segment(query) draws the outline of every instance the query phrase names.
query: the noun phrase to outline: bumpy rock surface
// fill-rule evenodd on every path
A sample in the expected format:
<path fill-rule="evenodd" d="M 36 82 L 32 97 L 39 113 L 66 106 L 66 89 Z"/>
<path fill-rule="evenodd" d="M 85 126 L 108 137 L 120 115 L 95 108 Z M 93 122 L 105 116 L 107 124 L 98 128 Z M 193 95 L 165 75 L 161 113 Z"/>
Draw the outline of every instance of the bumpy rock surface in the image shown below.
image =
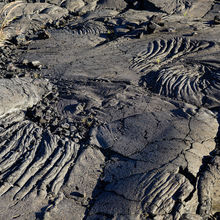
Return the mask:
<path fill-rule="evenodd" d="M 27 78 L 17 79 L 15 78 L 10 80 L 8 79 L 1 79 L 0 82 L 0 117 L 2 117 L 10 113 L 21 110 L 25 110 L 30 107 L 31 107 L 41 100 L 43 96 L 51 92 L 52 88 L 52 87 L 48 82 L 44 80 Z"/>
<path fill-rule="evenodd" d="M 91 138 L 91 143 L 99 147 L 104 150 L 109 151 L 115 154 L 104 171 L 105 174 L 103 179 L 106 183 L 105 192 L 100 195 L 90 213 L 92 216 L 99 213 L 104 213 L 114 216 L 115 209 L 119 215 L 125 216 L 131 214 L 141 216 L 145 214 L 153 216 L 174 213 L 177 215 L 183 212 L 178 210 L 185 206 L 185 201 L 195 193 L 196 193 L 195 180 L 202 164 L 201 151 L 203 155 L 208 155 L 215 147 L 214 137 L 218 129 L 218 123 L 212 116 L 211 112 L 201 109 L 194 115 L 187 114 L 190 110 L 186 107 L 183 111 L 171 105 L 166 105 L 166 111 L 162 106 L 164 105 L 163 101 L 157 100 L 148 102 L 148 105 L 152 107 L 153 113 L 148 109 L 140 114 L 135 114 L 112 122 L 94 129 Z M 105 198 L 109 196 L 114 203 L 105 204 Z M 208 132 L 210 126 L 215 130 L 212 137 L 212 131 Z M 156 109 L 155 106 L 160 106 L 160 109 Z M 192 179 L 187 176 L 194 176 Z M 212 120 L 212 124 L 208 123 Z"/>
<path fill-rule="evenodd" d="M 204 16 L 207 12 L 207 11 L 211 9 L 213 2 L 212 0 L 179 0 L 175 1 L 169 0 L 170 1 L 160 0 L 149 0 L 147 1 L 142 1 L 144 2 L 143 5 L 145 9 L 149 8 L 150 4 L 156 8 L 157 8 L 169 14 L 178 13 L 187 13 L 191 14 L 190 16 L 196 17 L 200 17 Z"/>
<path fill-rule="evenodd" d="M 60 7 L 45 3 L 25 3 L 21 1 L 17 1 L 10 3 L 5 7 L 4 7 L 2 12 L 3 22 L 2 21 L 3 32 L 9 39 L 15 37 L 21 38 L 24 35 L 26 35 L 38 30 L 44 29 L 45 25 L 55 23 L 59 20 L 66 17 L 68 14 L 67 10 Z"/>
<path fill-rule="evenodd" d="M 84 0 L 48 0 L 40 1 L 1 3 L 2 26 L 0 30 L 0 210 L 0 219 L 29 219 L 78 220 L 117 219 L 121 220 L 170 219 L 180 220 L 187 219 L 218 219 L 220 211 L 219 109 L 220 99 L 220 30 L 217 20 L 220 9 L 219 1 L 180 1 Z"/>
<path fill-rule="evenodd" d="M 132 61 L 132 68 L 142 73 L 147 73 L 143 78 L 143 82 L 146 86 L 151 88 L 153 91 L 166 96 L 174 97 L 176 98 L 198 106 L 205 105 L 209 107 L 215 107 L 219 106 L 220 99 L 219 94 L 220 84 L 219 65 L 218 61 L 220 57 L 220 52 L 216 53 L 219 49 L 219 45 L 214 42 L 204 41 L 200 41 L 184 38 L 175 38 L 171 39 L 163 39 L 150 42 L 145 50 L 137 55 Z M 156 71 L 152 71 L 151 67 L 155 67 Z M 196 57 L 192 55 L 196 53 Z"/>

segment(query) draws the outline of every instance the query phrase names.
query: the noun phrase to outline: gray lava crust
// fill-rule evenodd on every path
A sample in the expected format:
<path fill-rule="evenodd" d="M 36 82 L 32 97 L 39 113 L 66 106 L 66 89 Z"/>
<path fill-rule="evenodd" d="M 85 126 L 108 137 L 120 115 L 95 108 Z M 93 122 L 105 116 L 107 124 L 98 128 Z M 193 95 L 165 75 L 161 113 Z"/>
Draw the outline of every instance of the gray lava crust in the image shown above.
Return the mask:
<path fill-rule="evenodd" d="M 146 0 L 51 0 L 41 1 L 30 0 L 26 1 L 0 1 L 0 192 L 0 220 L 18 219 L 39 220 L 152 220 L 204 220 L 220 218 L 220 29 L 219 22 L 220 2 L 211 0 Z"/>

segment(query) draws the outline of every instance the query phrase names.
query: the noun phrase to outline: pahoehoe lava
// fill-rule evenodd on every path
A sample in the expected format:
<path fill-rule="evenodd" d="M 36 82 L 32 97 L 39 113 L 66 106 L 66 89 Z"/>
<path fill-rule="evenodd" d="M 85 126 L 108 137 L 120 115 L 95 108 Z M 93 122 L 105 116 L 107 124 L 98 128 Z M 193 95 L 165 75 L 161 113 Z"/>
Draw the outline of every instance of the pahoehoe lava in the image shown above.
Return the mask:
<path fill-rule="evenodd" d="M 174 38 L 167 40 L 162 40 L 150 42 L 146 50 L 138 54 L 132 61 L 131 68 L 141 72 L 141 74 L 146 74 L 141 79 L 140 83 L 148 87 L 153 91 L 159 94 L 185 101 L 198 106 L 206 106 L 210 108 L 218 107 L 220 98 L 219 96 L 220 76 L 220 72 L 219 53 L 215 53 L 213 58 L 209 50 L 217 46 L 219 51 L 219 45 L 216 45 L 215 42 L 202 41 L 192 40 L 184 38 Z M 204 50 L 208 50 L 208 54 L 211 58 L 200 55 Z M 195 54 L 194 58 L 189 58 L 191 54 Z M 158 69 L 152 71 L 152 67 Z"/>
<path fill-rule="evenodd" d="M 0 74 L 0 220 L 15 219 L 92 220 L 113 219 L 148 220 L 218 219 L 220 211 L 220 162 L 219 151 L 220 57 L 219 1 L 211 0 L 149 0 L 145 1 L 139 0 L 49 0 L 37 1 L 0 1 Z"/>

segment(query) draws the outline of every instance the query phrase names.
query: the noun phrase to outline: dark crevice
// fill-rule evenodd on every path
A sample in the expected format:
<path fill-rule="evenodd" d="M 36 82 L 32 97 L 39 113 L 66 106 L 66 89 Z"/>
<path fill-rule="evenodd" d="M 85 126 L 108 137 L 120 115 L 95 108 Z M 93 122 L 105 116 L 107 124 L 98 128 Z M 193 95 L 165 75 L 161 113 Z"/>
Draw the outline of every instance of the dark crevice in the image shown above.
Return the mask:
<path fill-rule="evenodd" d="M 48 207 L 49 206 L 44 206 L 46 207 L 41 208 L 40 212 L 36 212 L 35 214 L 36 220 L 44 220 L 44 216 L 46 211 Z"/>
<path fill-rule="evenodd" d="M 181 174 L 186 177 L 187 181 L 188 179 L 191 184 L 192 184 L 194 188 L 191 193 L 186 197 L 188 198 L 185 198 L 184 202 L 186 203 L 192 199 L 193 195 L 194 194 L 196 190 L 196 185 L 197 179 L 192 173 L 191 174 L 187 168 L 186 166 L 186 168 L 180 167 L 179 170 L 179 174 Z M 178 191 L 173 195 L 173 200 L 174 198 L 175 203 L 173 207 L 171 212 L 168 214 L 172 214 L 174 217 L 178 211 L 179 213 L 179 209 L 181 208 L 183 202 L 179 199 L 178 199 L 182 193 L 182 192 L 181 188 L 180 190 L 176 190 Z"/>
<path fill-rule="evenodd" d="M 187 202 L 191 200 L 195 191 L 196 191 L 196 186 L 197 178 L 191 173 L 189 171 L 187 167 L 183 169 L 181 166 L 179 169 L 179 173 L 185 176 L 193 186 L 194 188 L 193 190 L 189 195 L 184 201 L 185 202 Z"/>
<path fill-rule="evenodd" d="M 157 7 L 152 3 L 147 0 L 140 0 L 136 1 L 137 3 L 135 4 L 128 0 L 126 0 L 124 1 L 128 2 L 130 8 L 136 10 L 146 10 L 152 12 L 165 12 L 163 11 L 159 8 Z"/>
<path fill-rule="evenodd" d="M 90 214 L 90 212 L 98 197 L 100 195 L 104 192 L 105 187 L 110 183 L 102 180 L 102 176 L 100 176 L 99 181 L 98 179 L 97 184 L 94 190 L 93 189 L 92 198 L 89 202 L 89 203 L 86 208 L 86 211 L 85 211 L 83 220 L 86 220 L 87 218 Z"/>
<path fill-rule="evenodd" d="M 220 212 L 216 212 L 213 216 L 215 220 L 220 220 Z"/>
<path fill-rule="evenodd" d="M 209 167 L 213 166 L 213 162 L 215 157 L 218 156 L 220 156 L 220 126 L 219 126 L 217 134 L 215 138 L 216 145 L 214 151 L 210 152 L 210 155 L 208 156 L 203 157 L 203 163 L 201 167 L 198 175 L 199 177 L 198 187 L 199 203 L 196 213 L 200 214 L 202 211 L 201 209 L 204 202 L 202 199 L 202 190 L 201 185 L 203 184 L 204 178 L 207 178 L 204 175 L 207 171 L 210 172 L 211 168 Z M 220 114 L 219 107 L 212 109 L 212 110 L 215 114 L 216 112 L 218 122 L 220 125 Z M 213 216 L 210 215 L 208 219 L 220 219 L 220 215 L 219 212 L 217 212 L 213 214 Z M 209 212 L 208 214 L 210 214 Z"/>
<path fill-rule="evenodd" d="M 179 210 L 180 205 L 181 207 L 182 201 L 178 199 L 176 199 L 173 207 L 171 212 L 169 214 L 173 215 L 174 217 L 175 215 Z M 174 196 L 176 196 L 175 194 Z"/>

